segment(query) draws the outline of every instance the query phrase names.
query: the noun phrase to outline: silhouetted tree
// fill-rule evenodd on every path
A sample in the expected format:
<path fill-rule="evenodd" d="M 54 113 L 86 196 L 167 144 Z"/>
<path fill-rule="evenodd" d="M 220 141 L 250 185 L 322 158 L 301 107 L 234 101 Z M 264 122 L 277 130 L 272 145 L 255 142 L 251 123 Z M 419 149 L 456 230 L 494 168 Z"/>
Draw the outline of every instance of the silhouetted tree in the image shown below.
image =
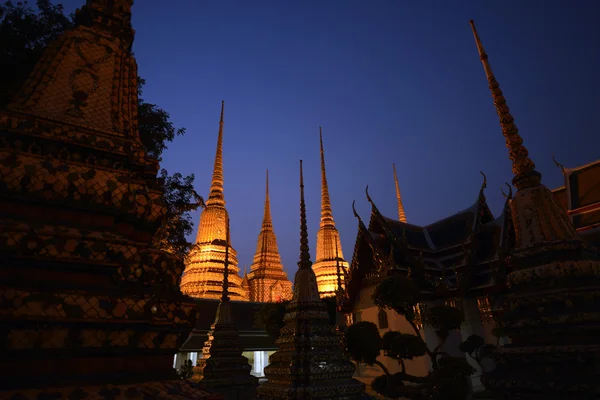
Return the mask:
<path fill-rule="evenodd" d="M 66 30 L 74 27 L 74 15 L 66 16 L 62 4 L 53 5 L 49 0 L 36 0 L 36 7 L 31 7 L 27 1 L 14 3 L 9 0 L 0 5 L 0 107 L 4 106 L 23 84 L 48 45 Z M 164 192 L 164 199 L 167 209 L 165 217 L 155 238 L 155 243 L 158 247 L 182 256 L 186 254 L 191 245 L 185 237 L 192 232 L 193 227 L 190 217 L 190 211 L 194 210 L 201 204 L 200 197 L 193 189 L 194 174 L 184 177 L 179 172 L 170 176 L 163 168 L 157 178 Z M 150 157 L 160 160 L 169 143 L 176 137 L 185 134 L 185 128 L 175 128 L 168 113 L 156 105 L 145 102 L 142 97 L 142 90 L 145 80 L 138 77 L 139 103 L 138 101 L 139 131 L 141 142 Z"/>
<path fill-rule="evenodd" d="M 433 327 L 440 340 L 440 344 L 433 350 L 429 349 L 415 323 L 415 308 L 422 297 L 419 289 L 415 282 L 399 274 L 388 278 L 379 284 L 373 294 L 374 303 L 381 308 L 391 309 L 404 316 L 414 330 L 414 334 L 390 331 L 381 338 L 377 327 L 374 323 L 365 321 L 354 324 L 347 328 L 345 335 L 348 354 L 352 360 L 370 365 L 378 365 L 384 373 L 373 381 L 371 385 L 375 391 L 390 398 L 406 398 L 420 400 L 464 399 L 468 396 L 469 388 L 467 378 L 475 371 L 464 358 L 452 357 L 440 350 L 451 331 L 459 328 L 463 321 L 462 313 L 454 307 L 443 306 L 433 307 L 423 316 L 424 322 Z M 420 377 L 409 374 L 406 370 L 405 360 L 427 355 L 430 359 L 432 368 L 427 376 Z M 401 371 L 393 374 L 380 362 L 376 359 L 382 350 L 386 356 L 397 360 Z"/>

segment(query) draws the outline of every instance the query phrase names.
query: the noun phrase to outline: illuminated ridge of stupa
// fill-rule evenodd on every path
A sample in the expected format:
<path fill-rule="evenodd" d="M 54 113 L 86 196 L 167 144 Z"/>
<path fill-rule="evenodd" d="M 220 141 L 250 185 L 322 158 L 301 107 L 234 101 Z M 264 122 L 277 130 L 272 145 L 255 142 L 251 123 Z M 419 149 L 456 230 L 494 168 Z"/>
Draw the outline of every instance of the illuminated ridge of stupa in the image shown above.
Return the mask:
<path fill-rule="evenodd" d="M 228 241 L 226 235 L 229 216 L 225 206 L 223 183 L 223 157 L 222 152 L 224 116 L 224 102 L 222 102 L 219 130 L 214 168 L 210 193 L 204 209 L 201 214 L 195 245 L 189 253 L 186 262 L 185 270 L 181 280 L 180 288 L 183 293 L 190 296 L 200 298 L 217 299 L 221 298 L 223 277 L 225 266 L 225 251 L 228 246 L 229 262 L 228 274 L 229 282 L 229 295 L 232 300 L 248 301 L 247 291 L 242 288 L 242 279 L 239 275 L 238 261 L 236 252 Z"/>
<path fill-rule="evenodd" d="M 292 293 L 292 285 L 283 269 L 280 255 L 278 251 L 277 241 L 272 222 L 270 206 L 268 172 L 267 170 L 266 187 L 266 192 L 263 221 L 261 230 L 258 237 L 257 246 L 250 272 L 247 276 L 250 301 L 263 302 L 274 302 L 286 300 L 290 300 Z"/>
<path fill-rule="evenodd" d="M 337 288 L 337 268 L 339 260 L 339 267 L 344 271 L 348 271 L 349 265 L 344 259 L 339 233 L 336 228 L 332 213 L 325 168 L 322 132 L 320 127 L 320 141 L 321 175 L 322 184 L 321 193 L 321 214 L 320 227 L 317 233 L 316 261 L 312 268 L 317 278 L 317 282 L 319 291 L 321 297 L 335 296 Z"/>

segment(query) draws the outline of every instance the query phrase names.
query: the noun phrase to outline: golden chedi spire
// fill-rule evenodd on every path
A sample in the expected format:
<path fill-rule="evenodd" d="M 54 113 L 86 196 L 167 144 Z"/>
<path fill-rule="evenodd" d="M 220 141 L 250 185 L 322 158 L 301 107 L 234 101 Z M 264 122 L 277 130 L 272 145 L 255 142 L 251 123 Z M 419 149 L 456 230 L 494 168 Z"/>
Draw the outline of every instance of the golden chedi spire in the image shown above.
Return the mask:
<path fill-rule="evenodd" d="M 271 215 L 269 191 L 268 171 L 267 170 L 266 181 L 266 192 L 265 199 L 264 214 L 261 231 L 258 236 L 257 246 L 250 272 L 247 277 L 249 288 L 249 297 L 250 301 L 261 302 L 274 302 L 287 300 L 291 299 L 292 285 L 283 269 L 283 267 L 278 249 L 276 237 L 273 227 Z"/>
<path fill-rule="evenodd" d="M 321 216 L 320 227 L 317 233 L 316 261 L 313 268 L 316 275 L 320 293 L 322 297 L 335 296 L 337 286 L 336 261 L 338 259 L 342 269 L 347 270 L 349 266 L 344 259 L 341 244 L 340 237 L 334 222 L 331 205 L 326 174 L 322 132 L 321 126 L 320 129 L 320 150 L 321 172 Z M 340 250 L 336 253 L 336 247 Z"/>
<path fill-rule="evenodd" d="M 222 154 L 224 115 L 224 102 L 222 102 L 221 113 L 213 174 L 210 192 L 206 205 L 201 214 L 196 240 L 195 244 L 188 254 L 185 270 L 181 280 L 181 291 L 185 294 L 193 297 L 219 299 L 221 294 L 222 284 L 222 272 L 224 268 L 225 254 L 227 249 L 229 260 L 229 294 L 232 300 L 248 301 L 247 291 L 242 287 L 242 279 L 239 275 L 237 255 L 226 236 L 227 224 L 229 217 L 225 204 L 223 185 L 223 158 Z"/>
<path fill-rule="evenodd" d="M 302 168 L 302 161 L 300 161 L 300 202 L 301 218 L 300 241 L 300 258 L 295 276 L 293 297 L 287 307 L 284 324 L 276 343 L 280 349 L 269 357 L 269 364 L 264 371 L 267 381 L 257 389 L 258 398 L 264 400 L 307 399 L 319 400 L 342 399 L 351 400 L 360 398 L 365 385 L 352 378 L 355 367 L 344 355 L 340 343 L 340 338 L 334 327 L 330 322 L 326 304 L 320 299 L 316 276 L 311 267 L 308 239 Z"/>
<path fill-rule="evenodd" d="M 395 163 L 394 162 L 393 167 L 394 177 L 396 193 L 397 200 L 398 214 L 398 218 L 400 222 L 404 222 L 405 223 L 407 222 L 402 200 L 401 194 L 399 186 L 398 179 L 396 171 Z"/>
<path fill-rule="evenodd" d="M 518 189 L 510 203 L 510 213 L 514 228 L 515 243 L 506 262 L 506 290 L 503 294 L 502 308 L 504 313 L 497 316 L 505 333 L 512 341 L 511 347 L 500 347 L 493 357 L 497 368 L 483 374 L 482 382 L 495 394 L 503 398 L 538 399 L 585 399 L 598 396 L 596 376 L 581 372 L 600 362 L 597 350 L 600 346 L 597 328 L 600 324 L 599 307 L 590 304 L 598 304 L 597 281 L 600 274 L 600 253 L 578 236 L 566 213 L 556 198 L 541 181 L 541 175 L 528 155 L 498 84 L 493 74 L 473 21 L 470 22 L 479 54 L 484 68 L 513 166 L 513 183 Z M 568 365 L 576 379 L 565 379 L 564 365 Z"/>

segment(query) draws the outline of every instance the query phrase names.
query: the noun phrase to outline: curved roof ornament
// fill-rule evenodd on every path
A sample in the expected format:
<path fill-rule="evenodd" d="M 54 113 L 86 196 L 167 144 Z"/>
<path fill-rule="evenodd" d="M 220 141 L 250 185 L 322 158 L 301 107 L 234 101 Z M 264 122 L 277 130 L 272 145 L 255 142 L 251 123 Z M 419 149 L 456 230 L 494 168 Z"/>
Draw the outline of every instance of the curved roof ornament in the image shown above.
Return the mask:
<path fill-rule="evenodd" d="M 512 199 L 512 186 L 506 182 L 505 183 L 505 184 L 508 188 L 508 194 L 505 193 L 502 189 L 502 188 L 500 189 L 503 196 L 508 200 Z"/>
<path fill-rule="evenodd" d="M 355 200 L 353 200 L 352 207 L 353 212 L 355 217 L 362 223 L 362 221 L 361 217 L 360 217 L 355 209 Z"/>
<path fill-rule="evenodd" d="M 481 188 L 481 190 L 485 189 L 487 186 L 487 178 L 485 174 L 481 170 L 480 173 L 483 177 L 483 182 Z"/>
<path fill-rule="evenodd" d="M 368 189 L 368 185 L 367 185 L 365 190 L 366 192 L 366 196 L 368 201 L 373 205 L 374 205 L 374 203 L 369 194 Z"/>
<path fill-rule="evenodd" d="M 561 163 L 557 161 L 554 154 L 552 154 L 552 159 L 557 167 L 561 168 L 562 173 L 564 174 L 565 172 L 565 168 Z"/>

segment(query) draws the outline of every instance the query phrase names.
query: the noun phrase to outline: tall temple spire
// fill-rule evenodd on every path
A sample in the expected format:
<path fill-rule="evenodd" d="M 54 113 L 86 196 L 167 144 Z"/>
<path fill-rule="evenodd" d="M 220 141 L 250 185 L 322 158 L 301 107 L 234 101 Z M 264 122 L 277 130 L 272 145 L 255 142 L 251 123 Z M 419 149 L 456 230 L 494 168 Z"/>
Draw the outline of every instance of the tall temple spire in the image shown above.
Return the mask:
<path fill-rule="evenodd" d="M 300 213 L 301 217 L 300 238 L 300 259 L 297 266 L 301 269 L 306 269 L 311 268 L 312 264 L 310 260 L 310 256 L 308 242 L 308 235 L 306 213 L 306 209 L 304 197 L 304 186 L 303 179 L 302 160 L 300 160 Z"/>
<path fill-rule="evenodd" d="M 396 193 L 397 200 L 398 214 L 399 221 L 406 223 L 407 222 L 405 213 L 402 201 L 401 194 L 399 186 L 398 179 L 396 171 L 395 163 L 394 162 L 393 167 L 394 177 Z"/>
<path fill-rule="evenodd" d="M 315 273 L 312 271 L 309 251 L 302 167 L 302 161 L 300 162 L 300 259 L 294 281 L 294 295 L 287 307 L 283 327 L 277 340 L 278 350 L 269 357 L 269 365 L 263 370 L 267 381 L 258 388 L 258 398 L 265 400 L 277 400 L 310 398 L 316 400 L 342 399 L 351 400 L 359 399 L 364 389 L 364 385 L 352 377 L 356 367 L 343 355 L 339 334 L 330 322 L 325 302 L 320 300 Z"/>
<path fill-rule="evenodd" d="M 221 113 L 220 117 L 218 137 L 216 151 L 213 173 L 211 187 L 209 197 L 207 202 L 207 206 L 216 205 L 224 207 L 225 205 L 224 192 L 223 183 L 224 185 L 223 170 L 223 157 L 222 153 L 223 139 L 224 113 L 224 101 L 222 101 Z"/>
<path fill-rule="evenodd" d="M 217 146 L 210 192 L 206 205 L 201 214 L 195 246 L 190 251 L 186 260 L 186 268 L 182 277 L 180 287 L 183 293 L 192 297 L 217 299 L 221 298 L 222 278 L 216 278 L 215 271 L 221 271 L 225 269 L 224 254 L 227 253 L 228 289 L 228 295 L 234 300 L 248 301 L 248 294 L 246 288 L 242 287 L 243 279 L 238 274 L 239 270 L 236 250 L 232 247 L 228 234 L 229 228 L 229 216 L 225 206 L 223 187 L 223 148 L 224 102 L 223 100 L 221 108 Z"/>
<path fill-rule="evenodd" d="M 339 235 L 334 222 L 326 174 L 323 142 L 322 127 L 319 128 L 320 140 L 321 182 L 321 214 L 320 227 L 317 233 L 317 239 L 316 260 L 313 266 L 316 275 L 320 293 L 322 297 L 334 296 L 336 292 L 336 263 L 338 258 L 342 269 L 345 271 L 348 269 L 348 264 L 343 258 L 341 243 Z"/>
<path fill-rule="evenodd" d="M 248 275 L 249 297 L 250 301 L 263 302 L 273 302 L 287 300 L 291 299 L 292 289 L 292 284 L 289 280 L 283 268 L 271 217 L 269 189 L 269 178 L 267 169 L 266 174 L 266 187 L 264 213 L 261 230 L 258 237 L 257 246 L 250 272 Z"/>
<path fill-rule="evenodd" d="M 327 180 L 326 174 L 324 153 L 323 144 L 322 131 L 322 127 L 319 127 L 320 139 L 320 151 L 321 173 L 321 226 L 328 225 L 333 225 L 334 223 L 332 212 Z"/>
<path fill-rule="evenodd" d="M 263 229 L 267 229 L 272 226 L 272 222 L 270 206 L 269 187 L 269 180 L 268 169 L 266 172 L 266 193 L 265 197 L 264 214 L 262 225 Z"/>
<path fill-rule="evenodd" d="M 478 51 L 489 85 L 489 86 L 500 121 L 501 128 L 506 141 L 506 145 L 509 150 L 509 155 L 512 162 L 512 171 L 514 175 L 513 184 L 519 189 L 537 185 L 541 183 L 541 174 L 535 170 L 535 165 L 528 155 L 528 151 L 523 144 L 523 140 L 511 114 L 505 98 L 493 73 L 488 60 L 488 56 L 484 49 L 480 39 L 473 20 L 469 20 L 472 29 Z"/>
<path fill-rule="evenodd" d="M 582 304 L 589 304 L 597 291 L 597 285 L 592 284 L 598 277 L 600 253 L 590 243 L 581 239 L 564 209 L 551 191 L 541 183 L 541 174 L 537 172 L 510 113 L 504 97 L 493 74 L 473 21 L 470 21 L 478 51 L 484 68 L 513 166 L 513 183 L 518 190 L 509 202 L 511 223 L 505 225 L 514 229 L 514 242 L 507 245 L 505 289 L 501 296 L 501 308 L 511 312 L 497 314 L 494 319 L 502 325 L 504 334 L 513 341 L 510 347 L 500 347 L 491 355 L 496 365 L 496 369 L 483 372 L 482 382 L 497 398 L 542 399 L 583 399 L 597 396 L 597 378 L 593 375 L 578 374 L 600 360 L 596 352 L 600 345 L 597 329 L 600 324 L 598 307 L 585 309 Z M 577 379 L 565 380 L 563 365 L 568 365 Z M 536 323 L 531 323 L 531 311 L 535 312 Z"/>

